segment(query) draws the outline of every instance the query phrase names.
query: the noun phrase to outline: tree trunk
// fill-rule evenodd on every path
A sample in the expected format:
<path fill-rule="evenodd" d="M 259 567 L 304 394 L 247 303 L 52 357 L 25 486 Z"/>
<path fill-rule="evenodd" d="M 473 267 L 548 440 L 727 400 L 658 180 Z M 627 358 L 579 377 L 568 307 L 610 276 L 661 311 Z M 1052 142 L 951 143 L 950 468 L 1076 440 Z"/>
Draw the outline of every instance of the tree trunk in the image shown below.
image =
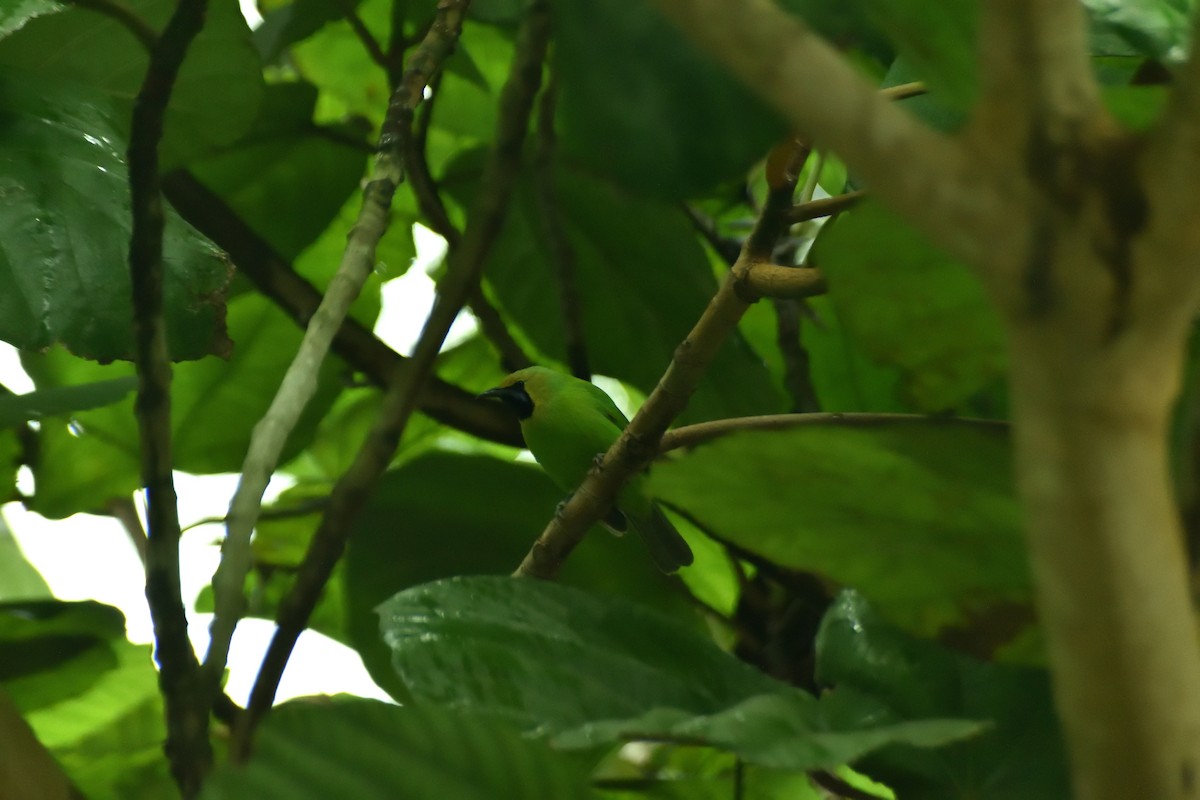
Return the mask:
<path fill-rule="evenodd" d="M 1184 355 L 1184 332 L 1146 337 L 1144 329 L 1092 336 L 1092 344 L 1080 344 L 1079 322 L 1052 315 L 1036 320 L 1012 321 L 1011 332 L 1018 485 L 1025 505 L 1038 605 L 1053 668 L 1056 700 L 1069 743 L 1076 797 L 1080 800 L 1176 799 L 1200 797 L 1200 662 L 1181 529 L 1168 468 L 1168 425 Z"/>

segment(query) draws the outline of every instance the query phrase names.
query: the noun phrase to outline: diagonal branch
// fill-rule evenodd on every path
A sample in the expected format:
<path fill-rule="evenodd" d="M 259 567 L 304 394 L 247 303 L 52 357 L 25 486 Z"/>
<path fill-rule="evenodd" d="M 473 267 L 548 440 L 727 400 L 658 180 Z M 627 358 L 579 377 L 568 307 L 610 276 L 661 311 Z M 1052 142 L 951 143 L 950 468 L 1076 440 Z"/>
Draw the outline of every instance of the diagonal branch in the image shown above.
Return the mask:
<path fill-rule="evenodd" d="M 234 629 L 245 608 L 244 583 L 251 564 L 250 537 L 260 510 L 262 497 L 288 437 L 317 388 L 317 374 L 338 329 L 374 266 L 376 246 L 386 230 L 392 198 L 403 177 L 404 142 L 410 131 L 414 109 L 423 98 L 423 91 L 455 46 L 470 0 L 443 3 L 427 38 L 414 53 L 400 83 L 390 99 L 372 177 L 364 191 L 364 202 L 350 236 L 339 268 L 311 319 L 299 348 L 266 414 L 255 427 L 236 493 L 231 501 L 222 558 L 213 580 L 215 602 L 210 644 L 204 667 L 214 692 L 223 674 Z"/>
<path fill-rule="evenodd" d="M 306 327 L 321 302 L 322 294 L 301 276 L 254 231 L 218 196 L 185 171 L 176 171 L 164 178 L 165 194 L 175 208 L 191 224 L 229 254 L 240 272 L 299 325 Z M 474 400 L 473 394 L 436 378 L 429 382 L 421 399 L 421 411 L 440 422 L 488 440 L 518 446 L 522 444 L 520 432 L 513 420 L 494 404 Z M 359 322 L 347 316 L 336 331 L 332 344 L 332 349 L 354 369 L 363 373 L 378 387 L 387 387 L 394 376 L 411 368 L 411 361 L 390 348 Z"/>
<path fill-rule="evenodd" d="M 691 332 L 677 348 L 672 361 L 660 381 L 623 433 L 553 518 L 525 556 L 513 576 L 553 579 L 570 553 L 581 542 L 588 529 L 609 510 L 623 485 L 654 458 L 667 427 L 685 406 L 722 343 L 732 333 L 754 298 L 747 296 L 745 284 L 747 273 L 757 265 L 768 263 L 778 240 L 788 227 L 786 217 L 799 173 L 809 148 L 797 139 L 777 148 L 767 160 L 768 197 L 760 215 L 737 260 Z"/>
<path fill-rule="evenodd" d="M 150 55 L 146 75 L 134 103 L 128 152 L 132 230 L 129 250 L 135 345 L 134 357 L 139 383 L 135 407 L 141 445 L 141 472 L 147 498 L 146 594 L 152 617 L 167 723 L 166 749 L 174 778 L 186 798 L 196 796 L 213 759 L 208 735 L 209 707 L 199 677 L 199 666 L 189 638 L 180 585 L 179 558 L 180 527 L 174 483 L 171 432 L 171 369 L 163 310 L 163 242 L 164 220 L 158 157 L 165 113 L 184 57 L 204 23 L 208 0 L 181 0 Z"/>
<path fill-rule="evenodd" d="M 1007 218 L 1008 201 L 994 181 L 983 179 L 981 167 L 963 144 L 924 125 L 880 93 L 833 48 L 800 21 L 768 0 L 653 0 L 660 10 L 703 48 L 732 70 L 740 79 L 782 113 L 794 128 L 811 138 L 817 146 L 833 151 L 869 183 L 872 193 L 890 207 L 904 210 L 905 216 L 934 241 L 969 263 L 984 263 L 987 253 L 1005 245 L 1013 234 L 995 221 Z"/>
<path fill-rule="evenodd" d="M 519 32 L 514 64 L 501 94 L 498 127 L 478 191 L 471 206 L 462 242 L 451 258 L 436 301 L 413 353 L 413 368 L 408 379 L 395 381 L 385 394 L 379 413 L 355 461 L 334 487 L 329 504 L 290 589 L 279 608 L 276 631 L 263 662 L 245 713 L 239 717 L 230 751 L 236 760 L 247 757 L 254 727 L 271 706 L 287 660 L 344 548 L 353 522 L 390 461 L 405 426 L 415 408 L 422 383 L 431 372 L 447 332 L 478 282 L 487 253 L 502 227 L 520 169 L 521 150 L 538 87 L 549 36 L 548 17 L 544 1 L 533 4 Z"/>

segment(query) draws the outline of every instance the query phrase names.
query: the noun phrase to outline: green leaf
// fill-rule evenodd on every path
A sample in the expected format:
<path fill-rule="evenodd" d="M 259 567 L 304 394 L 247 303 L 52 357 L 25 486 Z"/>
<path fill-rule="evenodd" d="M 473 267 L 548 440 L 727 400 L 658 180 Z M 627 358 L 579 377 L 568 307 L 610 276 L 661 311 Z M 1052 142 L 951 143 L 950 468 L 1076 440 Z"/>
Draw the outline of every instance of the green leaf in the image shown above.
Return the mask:
<path fill-rule="evenodd" d="M 914 417 L 907 420 L 862 421 L 825 418 L 818 425 L 799 417 L 795 427 L 770 431 L 744 431 L 726 435 L 656 464 L 648 476 L 652 494 L 679 509 L 718 537 L 787 568 L 813 572 L 844 585 L 856 587 L 884 607 L 889 616 L 918 631 L 932 633 L 998 604 L 1022 604 L 1030 602 L 1030 577 L 1020 529 L 1020 514 L 1011 483 L 1012 466 L 1007 433 L 1002 425 Z"/>
<path fill-rule="evenodd" d="M 1006 355 L 1001 325 L 977 278 L 964 266 L 949 259 L 904 222 L 870 202 L 839 218 L 817 241 L 817 256 L 830 284 L 830 295 L 842 325 L 877 363 L 899 368 L 903 374 L 902 395 L 915 409 L 930 412 L 970 409 L 969 402 L 993 387 L 1006 375 Z"/>
<path fill-rule="evenodd" d="M 662 202 L 631 196 L 612 184 L 569 169 L 558 170 L 557 203 L 574 256 L 574 272 L 589 360 L 594 371 L 626 382 L 647 393 L 654 388 L 675 352 L 718 289 L 707 258 L 685 216 L 678 208 Z M 542 218 L 534 188 L 529 180 L 520 183 L 504 230 L 490 253 L 485 274 L 500 308 L 529 338 L 543 354 L 566 363 L 565 337 L 557 274 L 542 226 Z M 784 405 L 783 397 L 767 369 L 738 333 L 733 335 L 720 349 L 707 377 L 689 404 L 683 418 L 693 420 L 779 411 Z"/>
<path fill-rule="evenodd" d="M 348 197 L 357 190 L 365 166 L 368 147 L 361 135 L 347 129 L 320 129 L 311 122 L 317 95 L 315 87 L 301 83 L 281 83 L 268 86 L 255 126 L 237 142 L 191 165 L 199 180 L 223 198 L 229 206 L 288 262 L 315 240 L 333 220 Z"/>
<path fill-rule="evenodd" d="M 612 178 L 630 190 L 677 201 L 700 194 L 729 179 L 740 178 L 788 130 L 784 123 L 735 78 L 689 42 L 648 3 L 629 3 L 624 0 L 559 1 L 554 4 L 556 28 L 555 67 L 561 87 L 558 116 L 564 155 L 587 169 Z"/>
<path fill-rule="evenodd" d="M 29 420 L 35 420 L 46 416 L 66 414 L 105 406 L 121 401 L 138 386 L 136 377 L 128 376 L 103 381 L 39 390 L 20 395 L 0 395 L 0 426 L 7 427 Z"/>
<path fill-rule="evenodd" d="M 248 130 L 256 117 L 263 89 L 262 69 L 237 0 L 210 0 L 205 25 L 189 49 L 173 89 L 165 119 L 161 154 L 165 169 L 180 166 L 218 146 L 230 144 Z M 90 9 L 67 4 L 61 13 L 42 16 L 29 22 L 19 31 L 0 42 L 0 66 L 36 73 L 44 79 L 65 79 L 105 93 L 123 112 L 119 133 L 124 137 L 131 105 L 144 80 L 148 59 L 143 45 L 112 17 Z M 158 32 L 174 10 L 174 0 L 129 0 L 121 5 Z"/>
<path fill-rule="evenodd" d="M 403 796 L 407 800 L 494 800 L 501 797 L 518 797 L 524 800 L 566 800 L 592 797 L 580 767 L 572 760 L 520 736 L 491 720 L 450 714 L 434 708 L 401 708 L 374 701 L 356 699 L 319 703 L 291 702 L 275 709 L 262 726 L 251 760 L 241 769 L 225 765 L 218 768 L 201 793 L 201 800 L 257 800 L 265 797 L 298 800 L 325 800 L 332 797 L 353 797 L 359 800 L 384 800 Z"/>
<path fill-rule="evenodd" d="M 1190 20 L 1195 6 L 1193 0 L 1083 0 L 1090 13 L 1094 28 L 1102 33 L 1114 34 L 1143 55 L 1169 63 L 1181 63 L 1187 55 L 1191 30 Z"/>
<path fill-rule="evenodd" d="M 391 666 L 391 654 L 380 641 L 376 606 L 404 588 L 444 577 L 468 574 L 510 574 L 549 520 L 563 495 L 536 465 L 509 463 L 494 458 L 434 451 L 423 455 L 388 473 L 357 521 L 346 555 L 347 626 L 355 646 L 375 681 L 401 699 L 407 694 Z M 561 581 L 597 592 L 620 596 L 655 607 L 686 622 L 699 625 L 677 580 L 658 573 L 636 539 L 614 537 L 596 528 L 564 567 Z"/>
<path fill-rule="evenodd" d="M 111 645 L 115 641 L 124 639 L 124 618 L 116 609 L 93 602 L 70 603 L 50 600 L 0 603 L 0 680 L 18 707 L 25 713 L 63 702 L 84 692 L 117 664 Z"/>
<path fill-rule="evenodd" d="M 900 399 L 901 374 L 897 368 L 877 364 L 865 354 L 857 341 L 847 330 L 833 301 L 826 296 L 812 298 L 806 301 L 812 317 L 801 321 L 801 341 L 809 355 L 809 370 L 820 408 L 830 412 L 911 412 L 911 407 Z"/>
<path fill-rule="evenodd" d="M 74 783 L 91 800 L 118 800 L 165 797 L 176 791 L 170 777 L 162 749 L 165 733 L 163 709 L 149 647 L 116 640 L 112 645 L 116 665 L 102 674 L 85 692 L 51 706 L 40 708 L 26 717 L 40 740 L 51 749 Z"/>
<path fill-rule="evenodd" d="M 63 8 L 63 4 L 55 0 L 9 0 L 8 4 L 0 9 L 0 40 L 18 30 L 30 20 L 42 15 L 58 12 Z"/>
<path fill-rule="evenodd" d="M 0 76 L 0 184 L 6 201 L 0 205 L 0 226 L 9 233 L 0 244 L 0 338 L 22 349 L 43 349 L 58 341 L 80 356 L 103 361 L 129 357 L 132 350 L 132 317 L 127 258 L 131 226 L 123 147 L 106 100 L 87 89 L 50 81 L 43 76 L 7 74 Z M 167 335 L 173 359 L 194 359 L 228 347 L 222 322 L 223 292 L 231 270 L 219 252 L 173 212 L 167 214 L 164 244 Z"/>
<path fill-rule="evenodd" d="M 51 590 L 35 567 L 27 561 L 2 516 L 0 516 L 0 601 L 28 600 L 48 598 L 52 596 Z"/>
<path fill-rule="evenodd" d="M 849 718 L 869 718 L 876 724 L 941 716 L 990 720 L 990 726 L 982 735 L 952 745 L 936 754 L 899 745 L 877 751 L 858 765 L 861 770 L 894 789 L 898 797 L 908 800 L 949 800 L 966 797 L 988 800 L 1056 800 L 1070 796 L 1065 754 L 1055 715 L 1048 676 L 1045 670 L 987 664 L 912 637 L 886 623 L 856 592 L 844 592 L 827 613 L 817 638 L 817 679 L 835 687 L 831 697 L 845 696 L 844 707 Z"/>
<path fill-rule="evenodd" d="M 264 297 L 247 293 L 230 301 L 228 322 L 235 346 L 229 361 L 212 358 L 176 365 L 174 374 L 172 427 L 176 468 L 195 473 L 239 471 L 253 427 L 265 412 L 299 344 L 302 332 Z M 36 491 L 30 507 L 44 515 L 57 518 L 99 507 L 115 496 L 126 496 L 139 485 L 139 456 L 137 426 L 131 398 L 122 403 L 76 414 L 71 421 L 45 420 L 38 433 L 42 454 L 34 470 Z M 23 354 L 23 364 L 40 389 L 130 375 L 133 370 L 129 364 L 95 365 L 56 350 L 43 354 Z M 340 388 L 338 360 L 327 360 L 321 368 L 317 395 L 309 402 L 285 449 L 284 458 L 294 456 L 311 438 L 323 413 L 330 407 Z"/>
<path fill-rule="evenodd" d="M 410 589 L 381 605 L 382 630 L 398 673 L 416 698 L 458 709 L 498 716 L 532 733 L 551 735 L 558 746 L 586 748 L 630 738 L 679 738 L 731 750 L 753 763 L 798 769 L 834 766 L 892 741 L 932 747 L 976 732 L 971 722 L 945 720 L 887 726 L 830 727 L 819 700 L 767 677 L 717 648 L 711 641 L 646 608 L 613 598 L 593 596 L 551 583 L 496 577 L 454 578 Z"/>

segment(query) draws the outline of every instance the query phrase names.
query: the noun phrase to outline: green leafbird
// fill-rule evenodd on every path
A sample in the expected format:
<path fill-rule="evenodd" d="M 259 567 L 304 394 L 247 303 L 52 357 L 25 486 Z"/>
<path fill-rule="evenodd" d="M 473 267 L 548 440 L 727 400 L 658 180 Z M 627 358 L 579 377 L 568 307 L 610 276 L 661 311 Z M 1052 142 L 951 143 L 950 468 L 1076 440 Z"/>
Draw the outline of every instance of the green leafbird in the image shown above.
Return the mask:
<path fill-rule="evenodd" d="M 629 422 L 606 393 L 589 382 L 544 367 L 530 367 L 507 376 L 500 385 L 479 395 L 501 400 L 518 415 L 527 447 L 551 479 L 566 491 L 574 491 L 584 480 L 597 456 L 603 454 L 616 440 Z M 636 475 L 621 491 L 616 506 L 604 522 L 618 536 L 631 529 L 640 536 L 655 563 L 663 572 L 671 573 L 693 562 L 693 554 L 684 539 L 645 491 L 645 478 Z"/>

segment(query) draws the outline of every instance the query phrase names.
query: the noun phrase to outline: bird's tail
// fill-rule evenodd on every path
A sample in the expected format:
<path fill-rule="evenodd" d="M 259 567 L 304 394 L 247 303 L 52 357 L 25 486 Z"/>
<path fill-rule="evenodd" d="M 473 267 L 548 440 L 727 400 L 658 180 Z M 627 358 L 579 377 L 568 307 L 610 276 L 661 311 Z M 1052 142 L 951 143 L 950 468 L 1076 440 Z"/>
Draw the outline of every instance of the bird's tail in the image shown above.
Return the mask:
<path fill-rule="evenodd" d="M 626 514 L 629 524 L 643 542 L 656 566 L 664 573 L 673 573 L 683 566 L 690 566 L 693 562 L 693 554 L 686 541 L 658 506 L 651 502 L 648 514 L 640 516 Z"/>

